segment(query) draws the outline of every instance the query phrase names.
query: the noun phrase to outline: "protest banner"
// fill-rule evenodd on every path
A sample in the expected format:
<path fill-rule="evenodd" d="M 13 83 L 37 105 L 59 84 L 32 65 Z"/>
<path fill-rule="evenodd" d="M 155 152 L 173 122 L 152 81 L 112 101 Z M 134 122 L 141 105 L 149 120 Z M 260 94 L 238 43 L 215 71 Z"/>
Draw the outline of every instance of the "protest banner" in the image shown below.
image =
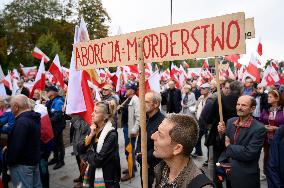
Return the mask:
<path fill-rule="evenodd" d="M 142 42 L 142 55 L 145 63 L 168 61 L 189 59 L 219 56 L 235 54 L 241 54 L 245 53 L 245 13 L 235 13 L 226 15 L 178 24 L 157 28 L 111 37 L 78 43 L 74 45 L 76 68 L 82 70 L 105 67 L 113 67 L 133 64 L 137 64 L 142 58 L 138 53 L 138 42 Z"/>
<path fill-rule="evenodd" d="M 255 33 L 254 22 L 254 18 L 247 18 L 245 21 L 245 39 L 248 39 L 255 38 Z"/>
<path fill-rule="evenodd" d="M 139 87 L 140 109 L 141 145 L 142 155 L 142 171 L 143 187 L 148 188 L 147 179 L 148 179 L 147 147 L 146 117 L 145 106 L 145 63 L 158 62 L 199 58 L 237 54 L 242 54 L 246 52 L 245 43 L 245 14 L 241 12 L 226 15 L 178 24 L 131 33 L 117 36 L 77 43 L 73 47 L 75 54 L 75 65 L 76 69 L 82 70 L 106 67 L 114 67 L 135 64 L 139 63 L 140 73 Z M 218 98 L 220 115 L 222 120 L 221 98 L 219 80 L 217 80 L 218 84 Z M 219 72 L 218 67 L 217 58 L 215 60 L 217 72 Z"/>

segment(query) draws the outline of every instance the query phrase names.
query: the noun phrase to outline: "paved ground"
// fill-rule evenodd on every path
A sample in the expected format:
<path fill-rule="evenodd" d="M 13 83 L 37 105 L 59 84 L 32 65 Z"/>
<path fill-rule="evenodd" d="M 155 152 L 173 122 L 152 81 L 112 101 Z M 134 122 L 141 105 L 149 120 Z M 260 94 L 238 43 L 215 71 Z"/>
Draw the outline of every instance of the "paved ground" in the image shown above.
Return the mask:
<path fill-rule="evenodd" d="M 77 178 L 79 174 L 79 173 L 75 158 L 74 156 L 71 156 L 72 148 L 70 146 L 66 148 L 65 164 L 67 164 L 62 168 L 55 171 L 51 167 L 49 168 L 50 172 L 50 187 L 53 188 L 71 188 L 74 186 L 73 179 Z M 126 169 L 127 165 L 126 160 L 124 154 L 124 147 L 123 134 L 122 129 L 118 129 L 119 135 L 120 156 L 121 160 L 121 165 L 122 169 Z M 121 183 L 121 188 L 137 188 L 141 187 L 140 182 L 140 177 L 136 175 L 136 177 L 130 181 Z M 196 159 L 195 160 L 196 164 L 201 167 L 201 164 L 207 159 L 204 157 L 200 157 Z M 267 186 L 266 181 L 262 181 L 262 185 L 261 186 L 262 188 L 266 188 Z M 202 151 L 206 151 L 205 147 Z M 67 131 L 66 136 L 69 134 Z M 262 165 L 260 165 L 261 167 L 262 169 Z M 263 157 L 262 155 L 261 160 Z M 259 164 L 262 164 L 262 160 L 261 163 Z M 65 130 L 68 131 L 68 129 Z"/>

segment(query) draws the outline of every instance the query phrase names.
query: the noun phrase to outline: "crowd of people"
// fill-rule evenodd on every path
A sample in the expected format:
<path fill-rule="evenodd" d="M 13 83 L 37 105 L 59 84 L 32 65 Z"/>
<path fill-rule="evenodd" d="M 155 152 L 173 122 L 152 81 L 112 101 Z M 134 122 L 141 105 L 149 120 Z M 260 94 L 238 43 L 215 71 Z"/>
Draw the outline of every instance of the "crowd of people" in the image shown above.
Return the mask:
<path fill-rule="evenodd" d="M 278 84 L 268 87 L 255 83 L 251 77 L 245 77 L 245 83 L 228 79 L 221 81 L 222 122 L 220 118 L 216 81 L 206 82 L 199 86 L 194 78 L 186 80 L 181 88 L 177 88 L 174 80 L 161 80 L 161 92 L 149 91 L 145 94 L 146 115 L 148 178 L 148 187 L 174 188 L 199 187 L 255 188 L 260 187 L 261 182 L 266 180 L 269 188 L 284 187 L 284 165 L 281 159 L 284 155 L 283 141 L 284 127 L 284 113 L 283 109 L 284 101 L 284 87 Z M 19 79 L 18 84 L 19 88 L 14 96 L 0 97 L 1 164 L 2 183 L 4 187 L 9 187 L 10 179 L 14 187 L 41 187 L 48 188 L 50 184 L 48 166 L 53 165 L 54 170 L 64 167 L 65 150 L 64 145 L 63 132 L 66 126 L 70 126 L 70 138 L 73 149 L 73 154 L 78 166 L 78 178 L 74 179 L 75 187 L 100 187 L 115 188 L 120 187 L 120 182 L 127 181 L 138 175 L 141 179 L 141 187 L 143 186 L 142 173 L 142 165 L 139 92 L 138 92 L 138 81 L 130 80 L 122 86 L 118 93 L 110 81 L 100 89 L 101 101 L 97 101 L 96 92 L 93 97 L 95 105 L 90 125 L 81 114 L 65 114 L 65 93 L 55 85 L 50 84 L 47 80 L 45 91 L 35 90 L 33 96 L 29 98 L 30 94 L 23 81 Z M 125 154 L 119 153 L 119 141 L 118 128 L 123 128 L 123 135 Z M 202 168 L 195 164 L 194 159 L 203 156 L 207 158 Z M 120 163 L 122 157 L 126 158 L 128 165 L 128 169 L 122 169 Z M 259 163 L 262 150 L 264 154 L 262 174 Z"/>

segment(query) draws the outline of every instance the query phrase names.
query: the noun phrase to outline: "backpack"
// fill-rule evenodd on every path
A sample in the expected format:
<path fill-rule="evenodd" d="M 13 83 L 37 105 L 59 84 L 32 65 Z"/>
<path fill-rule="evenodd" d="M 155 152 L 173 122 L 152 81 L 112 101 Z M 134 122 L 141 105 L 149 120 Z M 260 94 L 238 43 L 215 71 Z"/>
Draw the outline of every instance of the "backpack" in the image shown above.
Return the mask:
<path fill-rule="evenodd" d="M 202 187 L 207 185 L 211 185 L 215 188 L 215 186 L 213 182 L 204 174 L 203 173 L 198 175 L 187 185 L 187 188 L 202 188 Z"/>

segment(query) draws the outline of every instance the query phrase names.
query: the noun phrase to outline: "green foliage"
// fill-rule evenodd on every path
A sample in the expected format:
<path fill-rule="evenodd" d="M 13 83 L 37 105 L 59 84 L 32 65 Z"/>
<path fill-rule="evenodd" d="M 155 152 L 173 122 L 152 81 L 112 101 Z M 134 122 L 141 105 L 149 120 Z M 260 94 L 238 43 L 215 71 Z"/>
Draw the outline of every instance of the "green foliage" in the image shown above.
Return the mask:
<path fill-rule="evenodd" d="M 79 5 L 78 9 L 79 15 L 83 16 L 83 17 L 85 21 L 88 25 L 87 25 L 90 37 L 90 39 L 94 39 L 103 38 L 108 36 L 108 27 L 106 24 L 110 19 L 110 18 L 106 11 L 103 7 L 101 1 L 102 0 L 79 0 Z"/>
<path fill-rule="evenodd" d="M 60 61 L 61 65 L 65 65 L 67 64 L 67 60 L 65 55 L 64 54 L 60 49 L 60 47 L 57 41 L 53 36 L 51 33 L 47 33 L 49 34 L 42 35 L 38 40 L 36 44 L 36 46 L 40 48 L 41 50 L 45 52 L 45 54 L 51 58 L 51 62 L 49 62 L 50 64 L 57 53 L 59 56 Z M 40 60 L 36 60 L 37 62 Z"/>
<path fill-rule="evenodd" d="M 109 18 L 100 1 L 86 1 L 86 4 L 81 4 L 81 7 L 77 5 L 75 0 L 65 0 L 61 1 L 55 0 L 13 0 L 12 2 L 6 5 L 2 11 L 0 9 L 0 63 L 5 72 L 10 69 L 19 67 L 20 63 L 26 66 L 31 66 L 38 65 L 40 61 L 30 56 L 35 46 L 38 47 L 53 60 L 55 54 L 59 54 L 61 64 L 69 68 L 69 62 L 71 58 L 73 40 L 75 24 L 78 19 L 78 14 L 76 10 L 82 10 L 82 13 L 89 28 L 91 36 L 98 38 L 107 36 L 108 30 L 106 23 Z"/>

